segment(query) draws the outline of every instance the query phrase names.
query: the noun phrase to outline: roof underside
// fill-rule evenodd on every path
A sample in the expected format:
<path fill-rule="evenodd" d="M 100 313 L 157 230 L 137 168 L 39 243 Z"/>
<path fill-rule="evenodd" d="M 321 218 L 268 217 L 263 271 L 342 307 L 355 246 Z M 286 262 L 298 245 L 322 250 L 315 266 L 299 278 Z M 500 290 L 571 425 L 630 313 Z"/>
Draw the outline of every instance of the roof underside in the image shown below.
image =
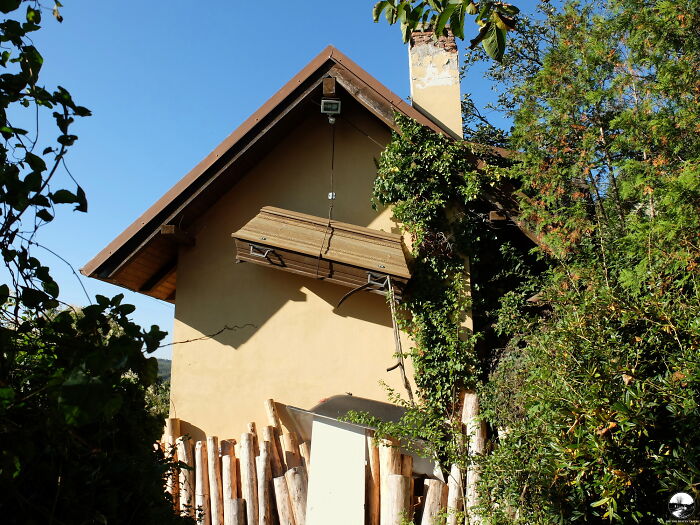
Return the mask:
<path fill-rule="evenodd" d="M 341 99 L 360 104 L 391 128 L 395 130 L 394 113 L 398 111 L 439 132 L 449 134 L 425 116 L 407 104 L 330 45 L 159 200 L 82 269 L 83 274 L 167 301 L 175 301 L 178 247 L 182 242 L 190 242 L 185 233 L 189 226 L 231 188 L 278 142 L 300 123 L 309 110 L 318 111 L 324 77 L 331 76 L 336 79 Z M 166 232 L 165 225 L 178 225 L 175 232 L 172 227 Z"/>

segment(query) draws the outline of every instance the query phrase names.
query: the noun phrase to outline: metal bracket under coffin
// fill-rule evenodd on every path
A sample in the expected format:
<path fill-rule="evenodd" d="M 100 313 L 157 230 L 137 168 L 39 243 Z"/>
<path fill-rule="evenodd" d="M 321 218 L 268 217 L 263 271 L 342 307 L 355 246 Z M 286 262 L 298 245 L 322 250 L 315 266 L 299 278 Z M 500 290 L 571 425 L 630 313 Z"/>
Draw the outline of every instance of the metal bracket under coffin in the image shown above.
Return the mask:
<path fill-rule="evenodd" d="M 394 234 L 272 207 L 264 207 L 253 219 L 232 235 L 235 241 L 237 262 L 249 262 L 355 288 L 346 297 L 361 289 L 386 294 L 389 278 L 397 292 L 411 279 L 403 250 L 401 236 Z"/>

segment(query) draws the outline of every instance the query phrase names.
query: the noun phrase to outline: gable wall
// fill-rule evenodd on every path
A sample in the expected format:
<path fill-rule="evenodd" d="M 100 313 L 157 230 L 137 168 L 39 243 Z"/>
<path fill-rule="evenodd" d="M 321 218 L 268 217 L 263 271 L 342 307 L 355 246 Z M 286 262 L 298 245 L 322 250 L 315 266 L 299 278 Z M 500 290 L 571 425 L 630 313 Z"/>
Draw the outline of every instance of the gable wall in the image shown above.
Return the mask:
<path fill-rule="evenodd" d="M 262 206 L 269 205 L 324 217 L 328 215 L 327 194 L 330 190 L 331 130 L 326 118 L 314 111 L 280 143 L 196 224 L 196 247 L 182 250 L 179 257 L 174 341 L 192 340 L 238 324 L 243 328 L 225 331 L 213 338 L 173 346 L 171 416 L 183 420 L 183 431 L 198 439 L 203 432 L 223 438 L 238 437 L 252 420 L 260 426 L 266 424 L 263 402 L 267 398 L 308 409 L 327 396 L 346 393 L 386 401 L 386 392 L 379 384 L 380 379 L 402 393 L 399 371 L 385 372 L 394 362 L 394 343 L 388 307 L 383 296 L 366 293 L 355 294 L 336 313 L 333 306 L 351 289 L 248 263 L 235 264 L 235 247 L 230 235 L 257 214 Z M 387 231 L 396 231 L 388 210 L 376 213 L 369 204 L 376 169 L 374 162 L 382 148 L 355 128 L 359 128 L 382 145 L 389 141 L 389 129 L 357 104 L 346 104 L 336 126 L 334 189 L 337 195 L 333 219 Z"/>

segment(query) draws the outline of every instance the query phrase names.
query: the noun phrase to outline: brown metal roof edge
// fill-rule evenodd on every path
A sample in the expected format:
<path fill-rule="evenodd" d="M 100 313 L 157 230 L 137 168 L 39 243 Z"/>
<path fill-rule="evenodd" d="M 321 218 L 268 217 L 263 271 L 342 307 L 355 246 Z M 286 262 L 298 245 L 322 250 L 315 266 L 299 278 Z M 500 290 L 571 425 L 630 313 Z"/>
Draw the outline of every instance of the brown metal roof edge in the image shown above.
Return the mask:
<path fill-rule="evenodd" d="M 387 88 L 353 61 L 333 46 L 329 45 L 237 128 L 208 155 L 101 251 L 79 270 L 83 275 L 94 277 L 98 269 L 115 253 L 120 249 L 135 235 L 207 172 L 209 168 L 271 112 L 302 83 L 329 60 L 341 65 L 388 102 L 398 111 L 412 118 L 436 132 L 450 136 L 454 135 L 408 104 L 400 97 Z"/>
<path fill-rule="evenodd" d="M 332 57 L 333 46 L 328 46 L 311 61 L 226 138 L 210 153 L 148 209 L 92 259 L 79 270 L 83 275 L 92 276 L 98 268 L 130 238 L 162 211 L 186 189 L 202 175 L 227 151 L 243 137 L 263 118 L 268 114 L 287 96 L 300 84 Z"/>

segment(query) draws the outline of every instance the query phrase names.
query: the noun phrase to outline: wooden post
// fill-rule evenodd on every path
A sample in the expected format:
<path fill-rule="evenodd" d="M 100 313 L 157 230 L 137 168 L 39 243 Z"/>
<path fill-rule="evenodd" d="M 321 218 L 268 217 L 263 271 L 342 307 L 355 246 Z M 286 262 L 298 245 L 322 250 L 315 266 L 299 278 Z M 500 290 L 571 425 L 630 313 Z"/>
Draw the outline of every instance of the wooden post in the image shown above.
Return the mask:
<path fill-rule="evenodd" d="M 255 462 L 255 458 L 253 452 L 253 435 L 249 433 L 242 433 L 240 443 L 240 462 L 241 486 L 242 496 L 245 502 L 247 521 L 248 525 L 256 525 L 258 522 L 258 509 L 257 480 Z"/>
<path fill-rule="evenodd" d="M 392 475 L 401 475 L 402 468 L 401 453 L 396 440 L 385 439 L 381 441 L 379 445 L 380 479 L 380 525 L 389 525 L 390 521 L 390 498 L 384 496 L 388 494 L 389 489 L 388 484 L 389 477 Z"/>
<path fill-rule="evenodd" d="M 269 458 L 270 454 L 270 443 L 266 441 L 262 441 L 260 445 L 260 454 L 256 459 L 257 486 L 258 498 L 259 525 L 269 525 L 272 523 L 271 502 L 270 485 L 271 475 L 271 471 Z"/>
<path fill-rule="evenodd" d="M 386 525 L 401 525 L 407 521 L 411 522 L 412 518 L 410 511 L 410 479 L 400 474 L 391 474 L 387 477 L 386 492 L 382 493 L 382 501 L 387 501 Z"/>
<path fill-rule="evenodd" d="M 467 391 L 465 394 L 462 416 L 462 420 L 465 425 L 468 445 L 468 455 L 470 459 L 470 464 L 467 469 L 465 484 L 465 500 L 464 507 L 468 517 L 470 525 L 480 525 L 482 522 L 481 518 L 475 513 L 474 509 L 478 504 L 478 495 L 477 488 L 480 476 L 479 468 L 473 462 L 477 456 L 483 454 L 485 449 L 486 433 L 485 423 L 479 417 L 480 409 L 477 394 L 473 391 Z"/>
<path fill-rule="evenodd" d="M 368 475 L 367 484 L 367 515 L 368 521 L 367 525 L 380 525 L 380 465 L 379 450 L 374 441 L 373 435 L 367 435 L 367 440 L 368 454 L 369 458 L 367 470 Z"/>
<path fill-rule="evenodd" d="M 307 473 L 310 472 L 310 443 L 305 441 L 299 444 L 299 448 L 300 454 L 302 461 L 303 466 L 307 469 Z"/>
<path fill-rule="evenodd" d="M 207 467 L 208 463 L 207 456 L 206 443 L 198 440 L 195 446 L 195 475 L 196 479 L 195 486 L 195 515 L 198 523 L 202 525 L 211 525 L 209 502 L 208 471 Z"/>
<path fill-rule="evenodd" d="M 177 418 L 166 418 L 165 423 L 164 436 L 164 440 L 165 444 L 172 447 L 174 445 L 177 438 L 180 437 L 180 420 Z"/>
<path fill-rule="evenodd" d="M 402 463 L 401 474 L 409 478 L 410 482 L 409 493 L 409 504 L 412 511 L 416 502 L 414 499 L 414 491 L 413 468 L 413 457 L 409 455 L 402 454 L 401 459 Z"/>
<path fill-rule="evenodd" d="M 234 445 L 233 441 L 227 440 L 221 441 L 221 463 L 222 493 L 223 509 L 224 525 L 239 525 L 234 519 L 233 512 L 238 512 L 239 503 L 234 503 L 234 501 L 243 502 L 239 498 L 237 465 L 237 461 L 234 452 Z M 241 523 L 245 523 L 245 518 L 243 517 Z"/>
<path fill-rule="evenodd" d="M 240 483 L 238 471 L 238 466 L 235 451 L 235 440 L 222 440 L 221 445 L 222 477 L 222 491 L 223 499 L 226 499 L 228 494 L 228 499 L 236 499 L 240 498 Z M 223 467 L 225 462 L 228 466 L 228 468 Z"/>
<path fill-rule="evenodd" d="M 439 518 L 440 513 L 446 508 L 447 498 L 447 485 L 439 480 L 430 479 L 426 479 L 424 486 L 424 498 L 423 511 L 420 523 L 422 525 L 440 525 Z"/>
<path fill-rule="evenodd" d="M 278 415 L 275 403 L 273 399 L 269 399 L 265 401 L 265 407 L 268 420 L 268 424 L 274 428 L 273 434 L 275 438 L 273 442 L 277 450 L 277 455 L 280 459 L 283 472 L 286 472 L 287 468 L 284 451 L 281 441 L 283 433 L 281 422 Z"/>
<path fill-rule="evenodd" d="M 246 525 L 246 518 L 245 501 L 242 499 L 229 499 L 225 504 L 224 512 L 225 518 L 225 525 Z"/>
<path fill-rule="evenodd" d="M 300 466 L 289 469 L 285 474 L 294 520 L 296 525 L 305 525 L 306 509 L 308 482 L 307 476 L 305 468 Z"/>
<path fill-rule="evenodd" d="M 194 472 L 192 470 L 181 468 L 179 474 L 180 496 L 180 512 L 192 517 L 194 517 L 195 493 Z M 194 464 L 192 447 L 188 438 L 184 437 L 179 437 L 177 441 L 178 460 L 194 470 Z"/>
<path fill-rule="evenodd" d="M 279 477 L 284 475 L 284 470 L 276 444 L 275 428 L 269 425 L 262 428 L 262 432 L 263 440 L 269 442 L 270 446 L 270 460 L 272 477 L 274 478 Z"/>
<path fill-rule="evenodd" d="M 274 477 L 273 483 L 279 521 L 279 525 L 295 525 L 290 499 L 285 476 Z"/>
<path fill-rule="evenodd" d="M 458 525 L 458 513 L 463 509 L 463 494 L 462 471 L 455 463 L 451 467 L 448 480 L 448 488 L 447 509 L 448 513 L 445 525 Z"/>
<path fill-rule="evenodd" d="M 285 432 L 282 439 L 285 461 L 288 469 L 296 467 L 302 466 L 300 453 L 296 438 L 294 434 L 290 432 Z"/>
<path fill-rule="evenodd" d="M 445 525 L 458 525 L 459 512 L 463 510 L 464 496 L 463 473 L 457 464 L 452 464 L 448 479 L 448 487 L 447 516 Z M 463 454 L 462 449 L 464 445 L 464 420 L 460 419 L 459 421 L 455 421 L 456 436 L 455 438 L 458 446 L 459 454 Z M 457 404 L 463 408 L 466 391 L 460 391 L 459 398 Z M 463 410 L 459 417 L 463 417 Z"/>
<path fill-rule="evenodd" d="M 166 418 L 165 423 L 165 427 L 163 437 L 165 453 L 167 457 L 170 457 L 177 462 L 176 441 L 180 434 L 180 420 L 177 418 Z M 170 470 L 166 476 L 166 492 L 171 495 L 175 510 L 179 509 L 179 478 L 175 470 Z"/>
<path fill-rule="evenodd" d="M 254 446 L 254 456 L 258 456 L 260 453 L 259 446 L 259 442 L 256 425 L 255 422 L 250 422 L 248 425 L 248 432 L 252 434 L 254 438 L 253 440 Z"/>
<path fill-rule="evenodd" d="M 217 436 L 209 436 L 207 439 L 207 456 L 210 502 L 211 525 L 223 525 L 223 511 L 222 490 L 221 469 L 219 461 L 219 444 Z"/>

